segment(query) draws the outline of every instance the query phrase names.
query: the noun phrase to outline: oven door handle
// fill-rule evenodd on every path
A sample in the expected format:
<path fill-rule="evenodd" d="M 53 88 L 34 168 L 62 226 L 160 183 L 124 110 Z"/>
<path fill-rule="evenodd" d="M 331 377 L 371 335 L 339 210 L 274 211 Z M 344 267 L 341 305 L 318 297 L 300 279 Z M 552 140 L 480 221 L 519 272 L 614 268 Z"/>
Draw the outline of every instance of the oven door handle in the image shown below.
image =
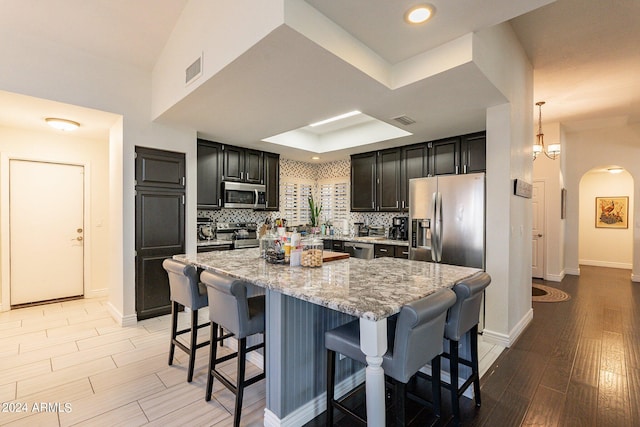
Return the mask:
<path fill-rule="evenodd" d="M 259 193 L 257 189 L 254 189 L 255 194 L 254 209 L 256 209 L 258 208 L 259 198 Z"/>

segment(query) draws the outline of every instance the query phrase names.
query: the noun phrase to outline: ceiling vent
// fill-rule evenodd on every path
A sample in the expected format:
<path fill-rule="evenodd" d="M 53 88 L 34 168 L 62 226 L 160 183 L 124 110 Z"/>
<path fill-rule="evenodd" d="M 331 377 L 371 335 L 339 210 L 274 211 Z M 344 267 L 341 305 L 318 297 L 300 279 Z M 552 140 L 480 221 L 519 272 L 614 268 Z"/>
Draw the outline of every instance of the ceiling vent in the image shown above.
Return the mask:
<path fill-rule="evenodd" d="M 401 124 L 406 126 L 415 123 L 415 120 L 405 115 L 401 116 L 399 116 L 392 119 L 394 120 Z"/>
<path fill-rule="evenodd" d="M 188 85 L 202 75 L 202 55 L 188 67 L 185 72 L 185 84 Z"/>

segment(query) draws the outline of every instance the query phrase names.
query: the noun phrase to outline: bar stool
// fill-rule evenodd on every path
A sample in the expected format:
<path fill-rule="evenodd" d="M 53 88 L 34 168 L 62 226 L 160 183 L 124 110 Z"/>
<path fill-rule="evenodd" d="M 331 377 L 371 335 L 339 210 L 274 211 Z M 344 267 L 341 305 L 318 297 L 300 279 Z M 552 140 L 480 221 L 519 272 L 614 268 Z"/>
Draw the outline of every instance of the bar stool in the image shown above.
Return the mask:
<path fill-rule="evenodd" d="M 395 322 L 391 321 L 387 331 L 388 350 L 383 357 L 382 367 L 387 377 L 393 379 L 396 426 L 405 426 L 405 413 L 406 385 L 418 370 L 433 360 L 439 362 L 438 356 L 443 350 L 443 335 L 447 309 L 455 303 L 455 295 L 450 289 L 444 289 L 419 300 L 403 306 Z M 327 350 L 327 411 L 326 424 L 330 426 L 333 422 L 333 408 L 337 408 L 365 426 L 367 422 L 345 406 L 344 402 L 353 392 L 349 393 L 340 401 L 334 399 L 335 374 L 335 354 L 339 353 L 362 363 L 366 363 L 366 359 L 360 348 L 359 320 L 355 320 L 325 333 L 325 346 Z M 432 406 L 437 417 L 440 412 L 440 388 L 434 385 Z M 441 372 L 438 365 L 437 373 Z"/>
<path fill-rule="evenodd" d="M 206 286 L 209 299 L 209 312 L 211 323 L 210 357 L 205 400 L 210 402 L 214 377 L 218 379 L 222 384 L 236 395 L 234 417 L 234 426 L 239 426 L 240 421 L 244 388 L 265 378 L 266 363 L 262 373 L 245 380 L 246 354 L 265 347 L 266 335 L 261 343 L 247 348 L 247 337 L 260 333 L 265 334 L 265 295 L 247 297 L 249 283 L 228 276 L 204 270 L 201 275 L 201 280 Z M 234 353 L 218 358 L 216 346 L 218 326 L 222 327 L 238 340 L 238 351 Z M 216 365 L 237 356 L 237 376 L 235 385 L 216 369 Z"/>
<path fill-rule="evenodd" d="M 469 386 L 473 383 L 475 403 L 477 407 L 481 407 L 480 381 L 478 363 L 478 327 L 482 296 L 485 289 L 491 282 L 491 278 L 485 271 L 474 275 L 460 282 L 453 287 L 456 297 L 456 302 L 448 311 L 444 334 L 445 339 L 449 342 L 449 351 L 442 354 L 442 357 L 449 358 L 451 379 L 450 384 L 442 383 L 442 386 L 451 391 L 451 402 L 454 420 L 459 421 L 460 417 L 459 399 Z M 466 333 L 470 334 L 470 360 L 464 359 L 459 356 L 459 341 Z M 458 387 L 459 368 L 460 364 L 471 368 L 471 374 L 463 384 Z"/>
<path fill-rule="evenodd" d="M 188 383 L 192 381 L 194 368 L 196 349 L 209 345 L 209 341 L 203 342 L 197 345 L 197 337 L 198 329 L 208 326 L 207 323 L 198 326 L 198 310 L 203 307 L 207 306 L 208 300 L 205 287 L 198 280 L 197 269 L 193 266 L 189 265 L 170 259 L 164 259 L 162 266 L 167 271 L 169 279 L 171 306 L 171 335 L 168 365 L 172 365 L 176 346 L 185 352 L 189 355 L 189 362 L 187 378 Z M 190 328 L 177 331 L 179 304 L 183 305 L 191 310 L 191 324 Z M 188 347 L 177 339 L 178 335 L 190 332 L 190 343 Z"/>

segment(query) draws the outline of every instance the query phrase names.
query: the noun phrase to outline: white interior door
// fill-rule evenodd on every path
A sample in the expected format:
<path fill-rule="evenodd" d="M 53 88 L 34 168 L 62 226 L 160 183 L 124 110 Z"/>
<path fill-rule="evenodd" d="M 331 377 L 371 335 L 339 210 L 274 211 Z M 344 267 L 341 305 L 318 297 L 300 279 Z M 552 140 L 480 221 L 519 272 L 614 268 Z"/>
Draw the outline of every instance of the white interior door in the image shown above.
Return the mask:
<path fill-rule="evenodd" d="M 84 295 L 83 245 L 84 241 L 84 167 L 74 165 L 17 160 L 11 160 L 9 166 L 10 273 L 10 283 L 11 305 Z"/>
<path fill-rule="evenodd" d="M 532 233 L 532 277 L 537 278 L 544 278 L 544 256 L 545 238 L 544 234 L 545 214 L 545 187 L 543 181 L 534 181 L 532 195 L 533 218 Z"/>

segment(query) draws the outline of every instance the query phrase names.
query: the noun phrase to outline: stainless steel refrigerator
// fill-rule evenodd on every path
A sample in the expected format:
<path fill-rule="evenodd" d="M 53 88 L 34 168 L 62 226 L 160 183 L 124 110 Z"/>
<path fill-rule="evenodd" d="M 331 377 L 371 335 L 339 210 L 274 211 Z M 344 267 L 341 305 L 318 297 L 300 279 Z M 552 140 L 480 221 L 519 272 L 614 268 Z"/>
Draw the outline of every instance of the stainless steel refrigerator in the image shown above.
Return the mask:
<path fill-rule="evenodd" d="M 480 268 L 485 269 L 485 173 L 460 175 L 445 175 L 433 177 L 411 179 L 409 186 L 409 213 L 410 259 L 437 262 L 448 264 Z"/>

